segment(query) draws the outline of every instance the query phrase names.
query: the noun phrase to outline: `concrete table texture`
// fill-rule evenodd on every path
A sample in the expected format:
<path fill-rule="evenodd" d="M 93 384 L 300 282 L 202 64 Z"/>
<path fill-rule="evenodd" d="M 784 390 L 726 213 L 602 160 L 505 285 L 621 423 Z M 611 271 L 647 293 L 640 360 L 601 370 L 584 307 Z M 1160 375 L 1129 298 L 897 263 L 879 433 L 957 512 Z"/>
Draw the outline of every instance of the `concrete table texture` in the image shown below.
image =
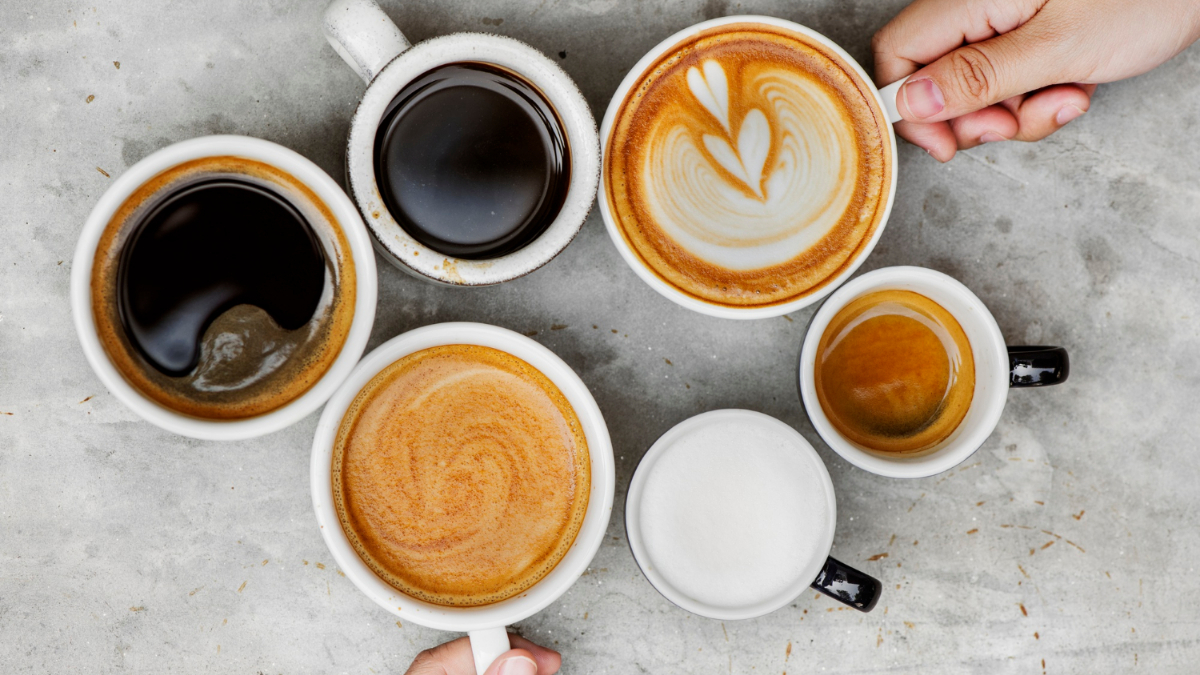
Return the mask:
<path fill-rule="evenodd" d="M 515 629 L 563 653 L 565 673 L 999 673 L 1194 672 L 1200 656 L 1200 534 L 1197 530 L 1200 417 L 1200 52 L 1193 48 L 1146 76 L 1099 88 L 1089 113 L 1043 143 L 984 145 L 944 165 L 901 142 L 895 214 L 863 271 L 891 265 L 924 265 L 958 277 L 990 306 L 1010 344 L 1065 344 L 1074 368 L 1064 387 L 1013 391 L 998 429 L 972 458 L 948 473 L 921 480 L 890 480 L 856 469 L 829 450 L 814 432 L 797 397 L 794 369 L 810 310 L 754 323 L 717 320 L 686 311 L 657 295 L 624 266 L 594 211 L 576 241 L 547 267 L 504 286 L 462 291 L 423 284 L 379 261 L 380 299 L 371 347 L 409 329 L 442 321 L 482 321 L 525 332 L 563 357 L 589 385 L 609 422 L 617 458 L 618 489 L 608 537 L 589 570 L 563 598 Z M 247 442 L 209 443 L 177 437 L 141 421 L 106 392 L 85 362 L 72 325 L 67 293 L 72 251 L 87 213 L 115 176 L 156 148 L 201 134 L 234 133 L 266 138 L 300 151 L 340 181 L 348 121 L 364 85 L 327 45 L 319 27 L 323 1 L 9 2 L 0 5 L 0 670 L 6 673 L 402 673 L 417 652 L 456 636 L 397 621 L 358 592 L 336 569 L 313 521 L 307 463 L 316 414 L 279 433 Z M 723 623 L 692 616 L 665 601 L 638 572 L 623 536 L 623 494 L 639 458 L 661 433 L 691 415 L 728 406 L 763 411 L 794 426 L 819 448 L 837 488 L 839 514 L 834 555 L 882 579 L 885 591 L 876 611 L 861 615 L 811 591 L 761 619 Z M 823 31 L 868 65 L 870 36 L 906 4 L 903 0 L 440 2 L 387 0 L 383 6 L 413 41 L 457 31 L 495 32 L 519 38 L 552 56 L 578 81 L 599 121 L 621 77 L 646 50 L 677 29 L 725 13 L 759 13 L 791 19 Z"/>

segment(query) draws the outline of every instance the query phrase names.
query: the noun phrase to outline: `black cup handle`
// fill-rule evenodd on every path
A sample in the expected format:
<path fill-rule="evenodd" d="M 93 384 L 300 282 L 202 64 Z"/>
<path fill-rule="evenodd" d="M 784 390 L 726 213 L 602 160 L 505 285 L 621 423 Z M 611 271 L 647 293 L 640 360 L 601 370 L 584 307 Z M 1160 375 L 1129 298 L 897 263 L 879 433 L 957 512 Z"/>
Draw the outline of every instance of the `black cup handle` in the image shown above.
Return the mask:
<path fill-rule="evenodd" d="M 828 596 L 862 612 L 870 612 L 875 606 L 881 594 L 882 587 L 880 581 L 869 575 L 850 567 L 829 556 L 826 563 L 810 587 Z"/>
<path fill-rule="evenodd" d="M 1010 387 L 1033 387 L 1054 385 L 1064 382 L 1068 377 L 1070 370 L 1069 357 L 1065 348 L 1052 346 L 1008 346 L 1010 370 Z"/>

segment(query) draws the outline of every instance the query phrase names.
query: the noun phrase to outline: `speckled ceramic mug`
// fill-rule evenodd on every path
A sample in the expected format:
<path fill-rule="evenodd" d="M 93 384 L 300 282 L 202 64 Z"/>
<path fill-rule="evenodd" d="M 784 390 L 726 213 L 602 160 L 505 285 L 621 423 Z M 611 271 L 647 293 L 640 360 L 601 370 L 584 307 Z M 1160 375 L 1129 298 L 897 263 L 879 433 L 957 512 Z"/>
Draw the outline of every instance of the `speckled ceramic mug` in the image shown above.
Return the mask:
<path fill-rule="evenodd" d="M 594 119 L 582 94 L 560 66 L 532 47 L 508 37 L 476 33 L 460 33 L 434 38 L 413 46 L 374 0 L 333 0 L 324 13 L 324 31 L 332 47 L 368 85 L 352 119 L 347 147 L 346 167 L 349 190 L 371 232 L 376 250 L 401 270 L 428 281 L 453 286 L 485 286 L 518 278 L 548 263 L 572 241 L 590 211 L 599 180 L 599 142 Z M 570 152 L 569 181 L 565 198 L 555 220 L 536 239 L 516 251 L 494 258 L 474 260 L 449 256 L 425 246 L 404 230 L 387 208 L 379 190 L 374 167 L 376 134 L 388 106 L 405 85 L 438 67 L 461 62 L 484 63 L 514 72 L 538 90 L 557 114 Z"/>

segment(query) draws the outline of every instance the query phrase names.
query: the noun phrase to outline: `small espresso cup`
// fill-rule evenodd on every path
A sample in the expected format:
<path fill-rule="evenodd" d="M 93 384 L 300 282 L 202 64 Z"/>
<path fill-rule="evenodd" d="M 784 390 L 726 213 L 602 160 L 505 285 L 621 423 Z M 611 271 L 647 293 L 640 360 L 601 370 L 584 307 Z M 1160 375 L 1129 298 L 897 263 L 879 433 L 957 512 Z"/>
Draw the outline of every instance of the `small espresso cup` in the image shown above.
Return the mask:
<path fill-rule="evenodd" d="M 652 586 L 674 605 L 703 617 L 720 620 L 741 620 L 761 616 L 782 608 L 809 587 L 860 611 L 869 613 L 875 606 L 882 591 L 880 581 L 829 556 L 836 527 L 836 501 L 832 481 L 821 457 L 798 431 L 776 418 L 751 410 L 728 409 L 705 412 L 678 423 L 659 438 L 640 460 L 627 492 L 625 521 L 627 537 L 634 559 Z M 757 589 L 753 598 L 724 598 L 698 597 L 714 588 L 733 589 L 748 575 L 774 579 L 774 589 Z M 691 439 L 725 433 L 727 445 L 715 457 L 689 443 Z M 773 528 L 777 525 L 789 529 L 803 543 L 782 545 L 779 551 L 752 550 L 765 542 L 788 539 Z M 775 570 L 746 570 L 747 561 L 771 557 Z M 796 517 L 784 502 L 797 497 L 810 501 Z M 709 476 L 687 475 L 686 466 L 708 465 Z M 725 541 L 726 535 L 757 532 L 750 542 Z M 686 550 L 691 559 L 666 563 L 655 553 L 680 556 Z M 773 446 L 777 456 L 764 462 L 760 449 Z M 786 523 L 767 524 L 763 515 L 789 519 Z M 679 538 L 678 542 L 654 541 L 662 534 Z M 685 504 L 691 496 L 704 500 L 704 504 Z M 683 584 L 678 580 L 690 574 L 696 577 Z M 703 564 L 713 568 L 695 576 Z M 783 584 L 775 577 L 785 570 Z M 732 511 L 713 514 L 713 508 Z M 721 538 L 698 544 L 707 537 Z M 736 534 L 722 529 L 736 527 Z M 729 485 L 738 485 L 724 495 Z"/>
<path fill-rule="evenodd" d="M 724 17 L 701 22 L 669 36 L 649 51 L 633 66 L 612 96 L 600 128 L 603 155 L 598 203 L 608 234 L 624 260 L 641 279 L 666 298 L 688 309 L 719 318 L 740 319 L 759 319 L 787 314 L 819 301 L 852 276 L 876 245 L 885 228 L 893 206 L 898 169 L 895 134 L 892 125 L 902 119 L 896 109 L 896 96 L 903 81 L 878 89 L 860 65 L 836 43 L 814 30 L 790 21 L 768 16 L 745 15 Z M 607 164 L 614 151 L 616 127 L 627 103 L 645 94 L 645 87 L 635 89 L 644 80 L 675 62 L 679 55 L 669 56 L 680 46 L 703 35 L 744 26 L 792 34 L 818 46 L 834 60 L 842 62 L 843 68 L 869 100 L 869 105 L 878 122 L 881 138 L 882 167 L 886 174 L 882 179 L 874 228 L 841 265 L 799 296 L 770 304 L 733 305 L 716 302 L 687 291 L 659 275 L 627 238 L 617 220 L 616 207 L 611 201 L 613 189 Z M 736 153 L 742 153 L 743 135 L 738 132 Z M 707 177 L 706 190 L 716 191 L 715 180 Z M 677 226 L 688 231 L 695 227 L 693 223 L 684 223 Z M 727 84 L 722 83 L 715 91 L 728 92 Z M 735 120 L 725 120 L 727 127 L 737 128 Z M 743 223 L 742 230 L 753 228 L 756 223 Z M 777 236 L 771 245 L 780 246 Z M 766 173 L 761 181 L 770 183 Z"/>
<path fill-rule="evenodd" d="M 583 95 L 562 68 L 537 50 L 515 39 L 482 33 L 458 33 L 429 39 L 413 47 L 374 0 L 333 0 L 324 13 L 324 31 L 332 47 L 368 85 L 351 121 L 346 154 L 346 168 L 349 190 L 371 232 L 378 252 L 401 270 L 427 281 L 459 287 L 491 285 L 518 278 L 548 263 L 572 241 L 590 211 L 599 179 L 599 144 L 594 119 Z M 408 84 L 439 67 L 459 63 L 488 65 L 516 75 L 540 93 L 557 117 L 569 153 L 568 180 L 565 196 L 557 213 L 546 229 L 524 246 L 501 256 L 474 260 L 448 255 L 426 246 L 404 229 L 387 207 L 376 177 L 376 136 L 390 103 Z"/>
<path fill-rule="evenodd" d="M 963 284 L 943 273 L 920 267 L 898 266 L 874 270 L 847 283 L 830 296 L 813 316 L 801 349 L 799 365 L 799 391 L 809 418 L 818 433 L 832 449 L 852 464 L 870 472 L 893 478 L 921 478 L 941 473 L 963 462 L 980 447 L 996 427 L 1005 405 L 1009 388 L 1046 386 L 1064 382 L 1069 374 L 1069 359 L 1065 348 L 1049 346 L 1007 346 L 995 319 L 980 299 Z M 823 409 L 816 393 L 815 374 L 819 345 L 826 329 L 841 310 L 854 300 L 871 293 L 889 290 L 911 291 L 929 298 L 950 313 L 959 324 L 970 343 L 975 368 L 973 396 L 965 416 L 950 435 L 928 450 L 912 454 L 879 452 L 851 441 L 837 431 Z"/>
<path fill-rule="evenodd" d="M 195 138 L 174 144 L 148 155 L 118 177 L 104 193 L 85 222 L 75 250 L 71 273 L 71 298 L 73 319 L 86 359 L 108 391 L 140 417 L 164 429 L 180 435 L 209 440 L 239 440 L 272 433 L 300 420 L 320 407 L 352 371 L 365 349 L 373 325 L 377 295 L 377 274 L 369 236 L 352 202 L 332 178 L 308 159 L 287 148 L 265 140 L 241 136 L 225 135 Z M 341 347 L 331 365 L 306 391 L 272 410 L 241 418 L 221 419 L 192 416 L 162 404 L 127 380 L 104 345 L 98 324 L 93 275 L 98 250 L 109 228 L 130 209 L 151 208 L 161 196 L 153 186 L 170 172 L 204 161 L 226 159 L 259 163 L 289 177 L 290 182 L 311 193 L 309 199 L 322 205 L 345 237 L 353 270 L 353 317 Z M 131 234 L 123 229 L 115 234 L 117 242 Z M 217 259 L 213 265 L 226 264 Z"/>
<path fill-rule="evenodd" d="M 435 629 L 469 633 L 477 673 L 484 673 L 496 657 L 510 648 L 505 627 L 537 613 L 561 596 L 584 572 L 603 541 L 612 510 L 615 473 L 611 441 L 602 414 L 585 384 L 564 361 L 545 347 L 520 334 L 491 325 L 464 322 L 437 324 L 415 329 L 386 342 L 367 355 L 326 405 L 315 432 L 310 469 L 313 505 L 321 534 L 338 565 L 357 588 L 386 610 L 407 621 Z M 537 369 L 559 388 L 578 417 L 584 433 L 591 462 L 590 494 L 587 509 L 573 545 L 555 567 L 528 590 L 496 603 L 465 607 L 442 606 L 417 599 L 396 589 L 374 573 L 359 556 L 344 531 L 334 502 L 332 465 L 337 434 L 344 416 L 357 395 L 377 374 L 394 362 L 418 351 L 446 345 L 479 345 L 509 353 Z"/>

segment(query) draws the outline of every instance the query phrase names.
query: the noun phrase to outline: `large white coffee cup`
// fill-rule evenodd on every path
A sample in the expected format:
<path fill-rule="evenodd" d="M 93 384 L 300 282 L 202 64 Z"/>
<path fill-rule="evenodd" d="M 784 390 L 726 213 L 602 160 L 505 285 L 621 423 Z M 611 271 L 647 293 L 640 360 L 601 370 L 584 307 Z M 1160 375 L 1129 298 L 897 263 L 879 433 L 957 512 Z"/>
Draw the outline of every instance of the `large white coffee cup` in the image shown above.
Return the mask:
<path fill-rule="evenodd" d="M 585 384 L 566 363 L 548 349 L 526 337 L 506 329 L 478 323 L 442 323 L 412 330 L 388 341 L 367 355 L 326 405 L 316 431 L 312 450 L 311 473 L 312 497 L 318 525 L 332 555 L 351 582 L 384 609 L 405 620 L 436 629 L 469 633 L 477 671 L 482 674 L 496 657 L 510 648 L 505 627 L 537 613 L 562 595 L 586 569 L 603 540 L 611 514 L 614 493 L 615 473 L 611 441 L 602 414 Z M 519 358 L 543 373 L 559 388 L 576 413 L 584 431 L 591 462 L 591 486 L 586 514 L 572 547 L 552 571 L 525 592 L 501 602 L 473 607 L 452 607 L 436 605 L 407 596 L 378 577 L 359 557 L 342 529 L 332 494 L 332 463 L 335 437 L 346 411 L 361 389 L 384 368 L 410 354 L 432 347 L 458 344 L 479 345 L 501 350 Z"/>
<path fill-rule="evenodd" d="M 514 279 L 545 265 L 567 246 L 578 232 L 590 210 L 599 180 L 599 144 L 594 119 L 581 92 L 560 66 L 533 48 L 512 38 L 478 33 L 460 33 L 434 38 L 412 46 L 374 0 L 333 0 L 324 13 L 324 31 L 331 45 L 368 85 L 352 119 L 347 146 L 346 167 L 349 189 L 374 237 L 375 249 L 398 268 L 424 280 L 454 286 L 484 286 Z M 438 66 L 461 62 L 490 63 L 515 73 L 538 89 L 558 114 L 570 151 L 570 175 L 566 198 L 558 214 L 546 231 L 520 250 L 495 258 L 479 260 L 460 259 L 432 250 L 409 235 L 388 211 L 377 184 L 374 166 L 374 148 L 378 128 L 388 104 L 410 82 Z"/>
<path fill-rule="evenodd" d="M 873 270 L 847 283 L 830 296 L 813 317 L 802 346 L 799 365 L 799 389 L 806 411 L 816 431 L 831 448 L 849 462 L 872 473 L 895 478 L 920 478 L 943 472 L 963 462 L 981 446 L 998 424 L 1010 387 L 1042 386 L 1061 383 L 1070 374 L 1066 350 L 1059 347 L 1007 347 L 995 319 L 980 299 L 962 283 L 943 273 L 920 267 L 898 266 Z M 840 310 L 859 297 L 882 290 L 902 290 L 915 292 L 932 300 L 948 311 L 958 322 L 970 342 L 975 366 L 975 388 L 968 412 L 953 433 L 928 451 L 911 454 L 877 452 L 853 442 L 841 435 L 827 417 L 817 397 L 814 377 L 819 344 L 827 327 Z"/>
<path fill-rule="evenodd" d="M 601 175 L 598 200 L 601 213 L 609 234 L 622 257 L 638 276 L 660 294 L 686 308 L 715 317 L 737 319 L 753 319 L 780 316 L 812 304 L 826 296 L 852 275 L 870 254 L 883 232 L 893 205 L 896 181 L 896 166 L 893 160 L 882 219 L 867 243 L 859 249 L 852 261 L 817 291 L 791 301 L 770 306 L 739 308 L 710 303 L 685 293 L 662 279 L 644 263 L 623 236 L 608 203 L 605 177 Z M 871 79 L 856 61 L 832 40 L 809 28 L 789 21 L 767 16 L 729 16 L 699 23 L 675 33 L 658 44 L 633 66 L 613 95 L 600 128 L 600 136 L 605 157 L 612 150 L 608 147 L 616 120 L 630 91 L 642 81 L 644 73 L 666 53 L 702 32 L 730 24 L 760 24 L 797 33 L 821 45 L 839 57 L 852 68 L 874 97 L 891 124 L 902 120 L 896 109 L 896 97 L 903 80 L 877 90 Z M 883 130 L 893 158 L 896 154 L 895 134 L 890 124 L 885 124 Z"/>
<path fill-rule="evenodd" d="M 205 440 L 239 440 L 267 434 L 293 424 L 319 408 L 350 373 L 365 349 L 373 325 L 377 296 L 377 274 L 369 236 L 354 205 L 333 179 L 310 160 L 287 148 L 265 140 L 240 136 L 227 135 L 202 137 L 176 143 L 147 156 L 117 178 L 99 200 L 86 221 L 76 247 L 71 270 L 71 298 L 74 323 L 86 358 L 106 389 L 143 419 L 174 433 Z M 349 333 L 335 361 L 316 384 L 300 396 L 275 410 L 250 418 L 235 420 L 216 420 L 196 418 L 173 411 L 145 396 L 122 377 L 105 351 L 98 336 L 92 305 L 92 278 L 94 259 L 100 238 L 115 213 L 136 190 L 163 172 L 196 159 L 231 156 L 259 161 L 288 173 L 313 191 L 330 210 L 349 242 L 356 277 L 354 316 Z"/>

